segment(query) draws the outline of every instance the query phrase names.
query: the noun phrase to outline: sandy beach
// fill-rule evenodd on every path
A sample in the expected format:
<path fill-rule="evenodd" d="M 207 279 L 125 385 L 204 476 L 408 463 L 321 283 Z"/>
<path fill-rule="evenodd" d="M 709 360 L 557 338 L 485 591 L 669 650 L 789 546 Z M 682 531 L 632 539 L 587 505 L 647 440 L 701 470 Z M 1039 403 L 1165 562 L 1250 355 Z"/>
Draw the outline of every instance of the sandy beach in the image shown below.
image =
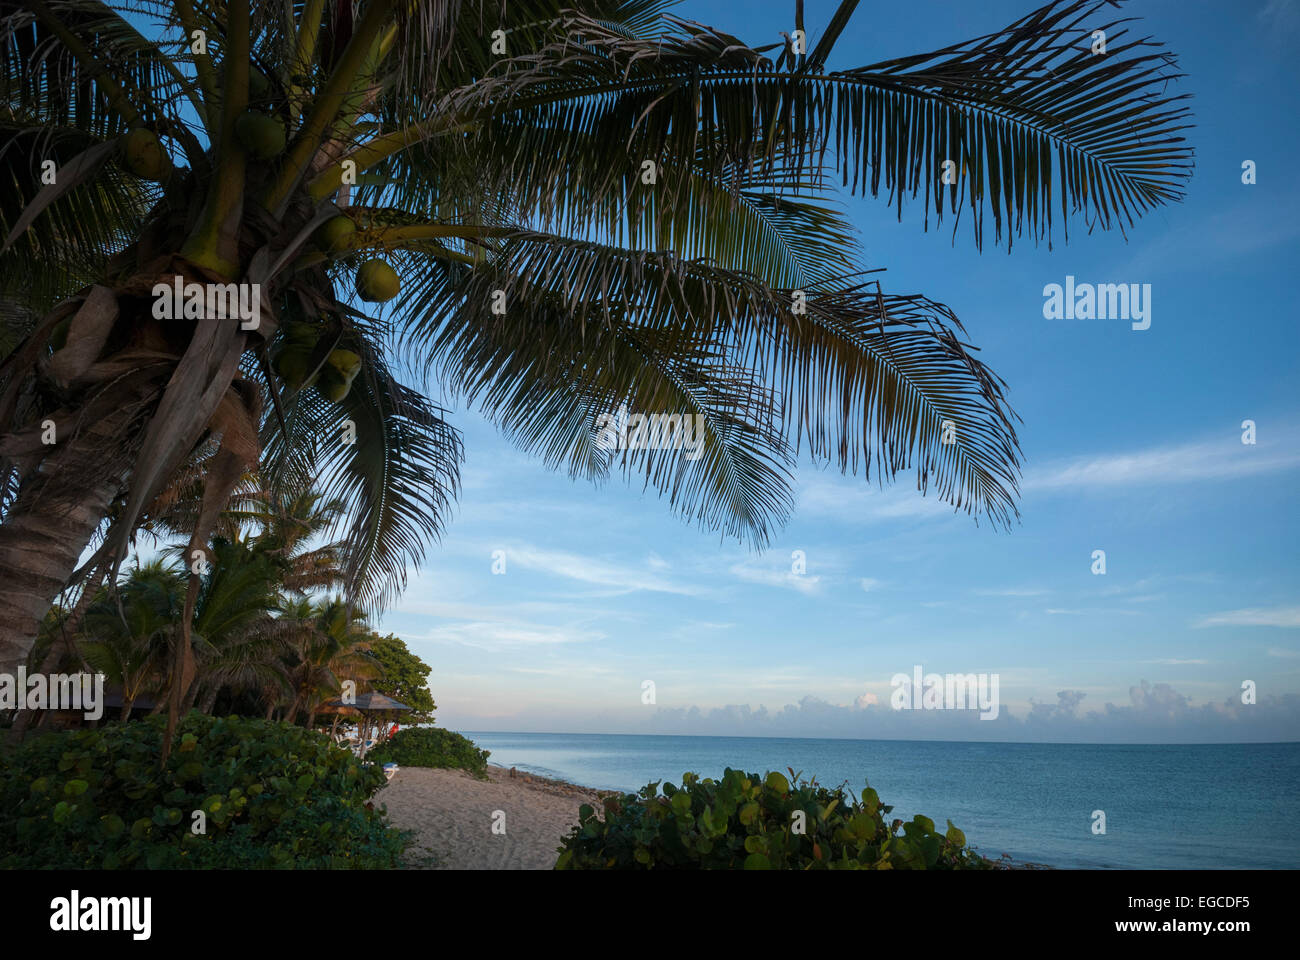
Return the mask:
<path fill-rule="evenodd" d="M 577 823 L 579 806 L 588 802 L 599 809 L 600 797 L 595 791 L 518 772 L 513 778 L 508 768 L 489 766 L 489 780 L 478 780 L 465 771 L 411 767 L 399 769 L 392 781 L 373 798 L 376 805 L 386 805 L 392 825 L 416 833 L 406 855 L 407 866 L 418 869 L 552 869 L 557 857 L 560 838 Z M 493 832 L 494 816 L 497 823 L 504 819 L 504 833 Z"/>

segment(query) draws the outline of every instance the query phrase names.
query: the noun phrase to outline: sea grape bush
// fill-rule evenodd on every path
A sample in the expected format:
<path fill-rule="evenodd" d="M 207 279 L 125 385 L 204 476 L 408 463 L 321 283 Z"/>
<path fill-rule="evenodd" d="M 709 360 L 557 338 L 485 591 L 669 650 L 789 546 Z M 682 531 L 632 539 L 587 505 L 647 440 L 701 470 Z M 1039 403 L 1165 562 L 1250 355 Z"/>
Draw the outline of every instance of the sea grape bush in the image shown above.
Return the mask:
<path fill-rule="evenodd" d="M 402 729 L 390 739 L 369 752 L 367 758 L 378 764 L 394 762 L 401 766 L 410 766 L 465 769 L 479 777 L 486 777 L 489 751 L 478 749 L 472 741 L 459 734 L 440 728 L 413 728 Z"/>
<path fill-rule="evenodd" d="M 187 868 L 390 868 L 398 865 L 405 839 L 367 801 L 386 782 L 380 766 L 367 767 L 320 734 L 287 724 L 238 716 L 214 717 L 192 712 L 180 722 L 172 753 L 160 772 L 160 747 L 166 721 L 162 716 L 95 729 L 45 734 L 21 745 L 0 771 L 0 835 L 8 838 L 0 853 L 0 868 L 182 869 Z"/>
<path fill-rule="evenodd" d="M 580 807 L 579 824 L 563 839 L 555 869 L 992 869 L 996 865 L 968 849 L 963 833 L 948 821 L 946 831 L 938 832 L 930 819 L 919 815 L 908 821 L 885 819 L 893 808 L 882 804 L 875 790 L 867 786 L 857 800 L 841 786 L 832 790 L 802 779 L 791 769 L 789 778 L 776 771 L 764 776 L 728 769 L 720 780 L 701 779 L 695 773 L 684 773 L 681 785 L 650 783 L 637 794 L 612 795 L 604 799 L 605 815 L 602 820 L 590 805 Z"/>

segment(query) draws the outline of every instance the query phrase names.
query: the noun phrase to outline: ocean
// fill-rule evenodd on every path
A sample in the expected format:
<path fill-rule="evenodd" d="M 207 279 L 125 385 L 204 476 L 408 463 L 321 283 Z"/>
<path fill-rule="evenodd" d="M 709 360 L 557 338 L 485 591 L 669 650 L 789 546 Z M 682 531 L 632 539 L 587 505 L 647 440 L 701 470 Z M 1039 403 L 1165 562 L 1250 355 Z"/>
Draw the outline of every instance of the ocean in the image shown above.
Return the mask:
<path fill-rule="evenodd" d="M 461 731 L 491 753 L 490 762 L 591 787 L 634 791 L 654 780 L 679 783 L 684 771 L 717 778 L 727 766 L 752 772 L 793 769 L 831 788 L 845 782 L 859 794 L 867 779 L 896 817 L 928 816 L 941 826 L 950 818 L 982 854 L 1062 868 L 1103 869 L 1300 868 L 1300 743 L 1211 745 L 1103 745 L 471 732 Z M 1094 810 L 1105 812 L 1105 834 L 1094 833 Z"/>

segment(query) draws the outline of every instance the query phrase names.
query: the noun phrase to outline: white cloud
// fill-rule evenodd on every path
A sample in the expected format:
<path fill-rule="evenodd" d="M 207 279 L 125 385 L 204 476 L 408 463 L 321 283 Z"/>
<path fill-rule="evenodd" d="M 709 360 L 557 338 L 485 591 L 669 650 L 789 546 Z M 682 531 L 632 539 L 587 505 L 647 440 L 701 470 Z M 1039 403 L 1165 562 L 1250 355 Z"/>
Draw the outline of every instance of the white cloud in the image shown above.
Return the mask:
<path fill-rule="evenodd" d="M 821 516 L 843 521 L 869 522 L 882 520 L 931 517 L 954 514 L 953 506 L 938 499 L 932 489 L 928 495 L 922 495 L 912 483 L 901 479 L 899 483 L 882 488 L 862 478 L 809 471 L 799 477 L 798 513 L 802 516 Z"/>
<path fill-rule="evenodd" d="M 1064 615 L 1073 616 L 1096 615 L 1141 616 L 1141 611 L 1121 609 L 1105 608 L 1071 609 L 1065 608 L 1047 608 L 1044 612 L 1048 615 Z"/>
<path fill-rule="evenodd" d="M 765 586 L 793 589 L 808 595 L 817 593 L 820 589 L 821 578 L 815 575 L 795 574 L 789 570 L 775 569 L 760 566 L 747 562 L 734 564 L 729 571 L 739 579 Z"/>
<path fill-rule="evenodd" d="M 601 640 L 605 635 L 598 631 L 585 630 L 569 626 L 558 626 L 492 621 L 470 621 L 437 627 L 414 639 L 457 644 L 487 650 L 500 650 L 508 648 L 589 642 Z"/>
<path fill-rule="evenodd" d="M 626 593 L 641 591 L 661 592 L 682 595 L 695 595 L 703 592 L 701 588 L 672 581 L 656 574 L 649 569 L 612 563 L 592 556 L 545 549 L 525 544 L 505 547 L 507 571 L 513 566 L 600 586 L 614 588 L 615 592 Z"/>
<path fill-rule="evenodd" d="M 1212 614 L 1202 618 L 1193 625 L 1199 628 L 1222 626 L 1300 627 L 1300 606 L 1295 607 L 1249 608 Z"/>
<path fill-rule="evenodd" d="M 1241 444 L 1238 432 L 1228 430 L 1229 436 L 1223 440 L 1146 449 L 1128 453 L 1107 454 L 1079 458 L 1025 471 L 1022 487 L 1024 492 L 1081 489 L 1229 479 L 1300 467 L 1300 446 L 1280 440 L 1270 446 Z"/>

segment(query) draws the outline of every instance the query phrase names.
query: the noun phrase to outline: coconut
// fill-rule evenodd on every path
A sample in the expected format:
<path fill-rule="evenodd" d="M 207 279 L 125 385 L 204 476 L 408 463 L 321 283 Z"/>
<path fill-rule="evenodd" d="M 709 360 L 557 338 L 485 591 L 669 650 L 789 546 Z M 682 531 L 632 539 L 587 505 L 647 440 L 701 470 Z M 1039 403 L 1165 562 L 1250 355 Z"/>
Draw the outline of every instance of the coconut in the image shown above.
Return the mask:
<path fill-rule="evenodd" d="M 286 142 L 286 136 L 283 124 L 276 119 L 260 112 L 249 110 L 240 115 L 236 120 L 235 129 L 236 136 L 253 158 L 260 159 L 268 159 L 283 152 Z"/>
<path fill-rule="evenodd" d="M 389 264 L 382 260 L 372 259 L 362 264 L 356 276 L 356 290 L 361 299 L 370 302 L 385 302 L 395 297 L 400 289 L 400 281 L 396 272 Z"/>
<path fill-rule="evenodd" d="M 272 91 L 270 82 L 266 76 L 254 66 L 249 67 L 249 97 L 251 101 L 264 101 L 269 99 Z"/>
<path fill-rule="evenodd" d="M 315 386 L 320 395 L 330 402 L 341 402 L 350 391 L 351 379 L 340 374 L 338 370 L 327 363 L 323 368 L 320 376 Z"/>
<path fill-rule="evenodd" d="M 361 367 L 361 356 L 351 351 L 342 349 L 338 349 L 331 352 L 325 362 L 349 382 L 357 376 Z"/>
<path fill-rule="evenodd" d="M 311 370 L 310 363 L 311 348 L 290 343 L 278 350 L 272 359 L 272 368 L 284 381 L 287 386 L 294 390 L 300 389 L 307 383 L 307 377 Z"/>
<path fill-rule="evenodd" d="M 350 246 L 351 240 L 356 231 L 356 226 L 352 219 L 346 216 L 338 216 L 332 218 L 324 223 L 317 233 L 317 239 L 322 248 L 332 254 L 337 254 L 345 250 Z"/>
<path fill-rule="evenodd" d="M 298 344 L 304 344 L 309 347 L 314 346 L 320 337 L 321 330 L 318 325 L 296 321 L 292 321 L 285 326 L 285 335 L 288 341 Z"/>
<path fill-rule="evenodd" d="M 160 140 L 153 132 L 143 128 L 135 128 L 126 135 L 123 141 L 124 157 L 127 168 L 136 176 L 142 179 L 159 181 L 165 178 L 171 171 L 171 161 Z"/>

